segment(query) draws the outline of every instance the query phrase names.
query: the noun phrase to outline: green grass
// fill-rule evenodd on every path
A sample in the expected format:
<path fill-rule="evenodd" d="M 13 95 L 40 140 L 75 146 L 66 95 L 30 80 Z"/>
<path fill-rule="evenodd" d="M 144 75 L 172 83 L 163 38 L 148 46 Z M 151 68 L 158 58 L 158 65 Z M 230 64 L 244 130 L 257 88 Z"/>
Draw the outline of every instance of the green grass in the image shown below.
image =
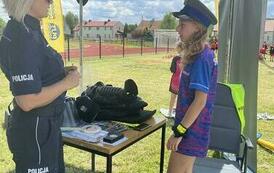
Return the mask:
<path fill-rule="evenodd" d="M 169 94 L 168 89 L 170 77 L 169 64 L 169 60 L 163 58 L 163 54 L 154 55 L 152 54 L 147 54 L 144 56 L 133 56 L 122 58 L 118 57 L 101 59 L 84 59 L 84 65 L 83 86 L 91 85 L 100 80 L 118 87 L 123 87 L 125 79 L 131 78 L 135 80 L 139 88 L 139 95 L 150 104 L 145 109 L 157 109 L 168 106 L 169 98 Z M 160 131 L 144 139 L 117 155 L 113 159 L 113 172 L 117 172 L 126 173 L 130 172 L 135 173 L 153 173 L 159 171 L 160 140 L 161 136 Z M 274 81 L 274 72 L 260 65 L 259 72 L 258 112 L 268 112 L 274 115 Z M 85 173 L 90 172 L 90 162 L 91 155 L 86 152 L 65 146 L 64 151 L 66 167 L 68 173 Z M 5 131 L 0 127 L 0 172 L 10 172 L 14 170 L 14 164 L 10 153 L 7 147 Z M 271 173 L 274 169 L 274 159 L 273 155 L 258 146 L 258 172 L 265 173 Z M 0 111 L 2 113 L 12 98 L 8 90 L 8 84 L 2 73 L 0 73 Z M 274 143 L 273 129 L 274 121 L 258 121 L 258 130 L 263 134 L 263 138 L 268 140 Z M 105 172 L 105 158 L 97 156 L 96 159 L 96 171 Z M 68 92 L 68 95 L 73 96 L 79 95 L 79 88 Z M 167 167 L 169 153 L 167 150 L 165 156 L 165 170 Z M 168 127 L 166 138 L 169 138 L 170 130 Z M 0 123 L 3 123 L 3 116 L 0 116 Z M 77 60 L 66 65 L 73 63 L 74 65 L 78 64 Z M 160 116 L 158 111 L 156 116 Z"/>
<path fill-rule="evenodd" d="M 270 63 L 268 56 L 267 59 L 268 63 L 273 67 L 271 70 L 262 64 L 260 64 L 259 69 L 258 90 L 258 102 L 257 100 L 258 108 L 258 112 L 267 112 L 273 115 L 274 115 L 274 67 L 274 63 Z M 264 173 L 266 172 L 271 173 L 269 172 L 274 173 L 274 153 L 271 154 L 260 146 L 258 146 L 257 151 L 258 168 L 258 172 Z M 257 123 L 257 131 L 262 133 L 263 135 L 263 139 L 267 140 L 273 143 L 274 143 L 274 131 L 273 129 L 274 125 L 274 121 L 270 121 L 258 120 Z"/>

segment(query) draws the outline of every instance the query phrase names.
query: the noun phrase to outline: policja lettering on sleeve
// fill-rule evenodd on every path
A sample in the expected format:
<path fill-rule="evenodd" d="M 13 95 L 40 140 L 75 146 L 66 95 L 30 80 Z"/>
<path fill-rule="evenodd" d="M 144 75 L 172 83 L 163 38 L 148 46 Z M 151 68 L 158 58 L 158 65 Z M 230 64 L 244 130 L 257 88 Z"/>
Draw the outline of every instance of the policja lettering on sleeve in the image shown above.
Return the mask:
<path fill-rule="evenodd" d="M 28 169 L 28 173 L 49 173 L 49 171 L 48 167 L 43 167 L 45 168 L 32 169 Z"/>
<path fill-rule="evenodd" d="M 15 82 L 31 81 L 33 81 L 34 80 L 33 75 L 34 74 L 24 74 L 22 75 L 18 75 L 12 76 L 12 81 Z"/>

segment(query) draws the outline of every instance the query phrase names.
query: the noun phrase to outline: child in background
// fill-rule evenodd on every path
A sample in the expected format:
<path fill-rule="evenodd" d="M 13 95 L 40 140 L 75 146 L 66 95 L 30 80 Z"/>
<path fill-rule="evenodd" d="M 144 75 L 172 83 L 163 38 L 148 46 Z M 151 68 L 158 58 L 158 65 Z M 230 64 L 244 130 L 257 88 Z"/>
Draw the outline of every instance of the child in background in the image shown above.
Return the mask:
<path fill-rule="evenodd" d="M 273 43 L 270 47 L 270 62 L 273 62 L 274 52 L 274 45 Z"/>
<path fill-rule="evenodd" d="M 170 68 L 171 73 L 172 71 L 172 75 L 171 77 L 169 90 L 171 93 L 169 108 L 167 118 L 173 118 L 175 117 L 175 113 L 173 110 L 173 108 L 175 104 L 177 97 L 179 89 L 180 80 L 181 76 L 181 72 L 183 67 L 182 58 L 181 60 L 180 54 L 182 50 L 182 44 L 183 43 L 179 42 L 176 48 L 177 53 L 178 53 L 177 55 L 173 57 Z"/>

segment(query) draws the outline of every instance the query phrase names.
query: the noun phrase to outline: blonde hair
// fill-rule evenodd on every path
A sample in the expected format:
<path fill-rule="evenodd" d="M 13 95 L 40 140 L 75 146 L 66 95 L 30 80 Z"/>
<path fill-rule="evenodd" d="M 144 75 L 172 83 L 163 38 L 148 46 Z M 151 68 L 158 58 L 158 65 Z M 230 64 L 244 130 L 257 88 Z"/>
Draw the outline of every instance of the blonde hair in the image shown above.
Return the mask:
<path fill-rule="evenodd" d="M 183 50 L 183 42 L 181 41 L 176 44 L 176 48 L 175 48 L 177 53 L 180 54 Z"/>
<path fill-rule="evenodd" d="M 4 8 L 5 8 L 9 16 L 11 16 L 17 20 L 19 22 L 24 22 L 24 18 L 28 13 L 30 10 L 34 0 L 2 0 L 3 4 L 4 4 Z"/>
<path fill-rule="evenodd" d="M 188 41 L 182 42 L 181 49 L 182 50 L 181 53 L 180 52 L 184 64 L 188 64 L 194 61 L 196 57 L 195 56 L 195 55 L 200 53 L 203 51 L 206 40 L 208 35 L 207 32 L 207 28 L 201 24 L 195 21 L 191 21 L 195 23 L 198 29 L 198 31 L 192 34 L 192 35 Z"/>

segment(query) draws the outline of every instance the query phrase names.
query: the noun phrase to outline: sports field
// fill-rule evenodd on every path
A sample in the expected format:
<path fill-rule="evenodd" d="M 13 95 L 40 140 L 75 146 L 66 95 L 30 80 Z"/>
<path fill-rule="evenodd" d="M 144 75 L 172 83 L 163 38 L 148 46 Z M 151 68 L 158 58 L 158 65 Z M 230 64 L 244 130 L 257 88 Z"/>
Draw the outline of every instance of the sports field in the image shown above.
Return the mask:
<path fill-rule="evenodd" d="M 139 88 L 139 95 L 150 104 L 146 109 L 158 109 L 156 116 L 161 116 L 158 111 L 162 107 L 168 107 L 169 95 L 168 89 L 170 77 L 169 64 L 170 66 L 170 59 L 164 58 L 165 54 L 146 54 L 142 56 L 138 55 L 129 55 L 124 58 L 120 56 L 113 56 L 105 59 L 89 58 L 84 58 L 84 72 L 83 76 L 84 86 L 93 84 L 99 80 L 105 83 L 120 87 L 123 87 L 125 79 L 131 78 L 135 80 Z M 155 173 L 159 171 L 160 133 L 160 131 L 134 145 L 113 158 L 113 172 L 126 173 Z M 274 115 L 274 71 L 260 64 L 259 71 L 258 112 L 267 112 Z M 91 155 L 85 152 L 65 146 L 64 152 L 66 167 L 68 173 L 90 173 Z M 10 153 L 7 147 L 5 131 L 0 127 L 0 173 L 10 173 L 14 171 L 14 164 Z M 274 173 L 274 155 L 258 146 L 258 173 Z M 8 89 L 8 83 L 3 74 L 4 73 L 0 73 L 0 111 L 2 114 L 12 97 Z M 262 133 L 264 138 L 274 143 L 274 121 L 268 121 L 258 120 L 258 131 Z M 105 159 L 101 157 L 97 157 L 96 164 L 97 172 L 105 172 Z M 79 95 L 79 87 L 69 92 L 68 94 L 75 97 Z M 166 171 L 169 154 L 168 150 L 165 153 L 165 169 Z M 78 59 L 74 59 L 66 65 L 72 64 L 77 65 Z M 168 138 L 171 131 L 168 126 L 166 139 Z M 0 123 L 2 123 L 4 116 L 0 116 Z M 269 64 L 273 66 L 274 64 Z"/>

